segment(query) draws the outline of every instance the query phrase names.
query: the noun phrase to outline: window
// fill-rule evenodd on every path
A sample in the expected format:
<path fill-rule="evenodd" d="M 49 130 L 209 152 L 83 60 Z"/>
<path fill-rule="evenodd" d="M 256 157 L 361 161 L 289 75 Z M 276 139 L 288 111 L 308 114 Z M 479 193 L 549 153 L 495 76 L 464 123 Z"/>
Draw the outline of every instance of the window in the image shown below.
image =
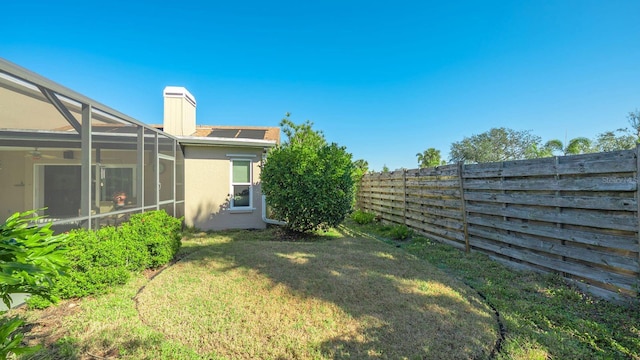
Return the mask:
<path fill-rule="evenodd" d="M 117 167 L 117 165 L 104 165 L 100 167 L 100 202 L 113 202 L 116 207 L 121 207 L 127 205 L 135 205 L 135 169 L 133 166 L 127 167 Z"/>
<path fill-rule="evenodd" d="M 252 208 L 252 162 L 249 160 L 232 160 L 231 189 L 231 209 L 236 209 L 243 208 L 248 209 Z"/>

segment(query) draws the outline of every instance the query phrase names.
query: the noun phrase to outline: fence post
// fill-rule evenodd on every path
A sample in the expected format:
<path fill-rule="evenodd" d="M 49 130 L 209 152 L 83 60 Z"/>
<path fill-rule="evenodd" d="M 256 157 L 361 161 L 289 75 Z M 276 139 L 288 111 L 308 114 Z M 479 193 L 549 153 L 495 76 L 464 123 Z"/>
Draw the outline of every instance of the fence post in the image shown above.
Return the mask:
<path fill-rule="evenodd" d="M 403 169 L 403 222 L 405 226 L 407 223 L 407 169 Z"/>
<path fill-rule="evenodd" d="M 465 246 L 465 250 L 467 253 L 470 252 L 470 247 L 468 231 L 468 225 L 467 218 L 466 205 L 464 197 L 464 183 L 463 176 L 464 168 L 464 164 L 462 161 L 458 163 L 458 171 L 460 192 L 461 204 L 462 217 L 464 236 Z"/>
<path fill-rule="evenodd" d="M 636 214 L 637 219 L 636 224 L 640 224 L 640 190 L 638 187 L 640 184 L 640 144 L 638 144 L 635 151 L 636 159 L 636 167 L 635 171 L 636 179 L 636 199 L 638 208 Z M 636 229 L 638 241 L 638 264 L 640 264 L 640 225 L 636 225 L 637 227 Z M 640 299 L 640 271 L 638 274 L 636 290 L 636 297 Z"/>

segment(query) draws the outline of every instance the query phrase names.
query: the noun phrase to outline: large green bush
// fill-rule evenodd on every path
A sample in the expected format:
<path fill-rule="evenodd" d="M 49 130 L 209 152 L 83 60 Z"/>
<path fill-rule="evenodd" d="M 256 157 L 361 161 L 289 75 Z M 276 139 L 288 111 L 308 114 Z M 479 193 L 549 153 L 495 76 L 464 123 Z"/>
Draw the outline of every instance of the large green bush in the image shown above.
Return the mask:
<path fill-rule="evenodd" d="M 131 216 L 130 220 L 118 229 L 123 237 L 130 239 L 137 246 L 144 245 L 148 256 L 145 262 L 141 262 L 144 268 L 156 268 L 168 263 L 175 256 L 181 245 L 181 221 L 170 216 L 165 211 L 154 211 Z M 132 259 L 132 263 L 137 263 L 135 259 Z"/>
<path fill-rule="evenodd" d="M 128 255 L 142 252 L 131 249 L 131 243 L 128 239 L 120 237 L 116 229 L 112 227 L 105 227 L 95 231 L 80 229 L 71 231 L 67 255 L 70 265 L 66 273 L 67 276 L 56 279 L 52 293 L 57 297 L 65 298 L 81 297 L 102 292 L 111 286 L 126 283 L 130 276 L 129 270 L 126 265 Z"/>
<path fill-rule="evenodd" d="M 321 132 L 313 131 L 310 121 L 298 126 L 286 118 L 280 124 L 288 137 L 288 141 L 277 147 L 268 154 L 261 173 L 262 189 L 277 219 L 284 220 L 291 231 L 306 232 L 335 226 L 343 221 L 352 204 L 354 185 L 352 176 L 353 166 L 350 155 L 345 148 L 334 143 L 328 144 Z"/>
<path fill-rule="evenodd" d="M 65 277 L 55 278 L 52 293 L 54 297 L 63 298 L 81 297 L 104 292 L 112 286 L 126 283 L 133 272 L 137 272 L 149 268 L 156 268 L 168 263 L 179 250 L 181 242 L 181 220 L 168 215 L 164 210 L 132 215 L 129 221 L 117 227 L 108 226 L 95 230 L 78 229 L 70 231 L 66 256 L 70 264 Z M 41 307 L 49 303 L 38 297 L 34 297 L 28 303 L 35 307 Z"/>

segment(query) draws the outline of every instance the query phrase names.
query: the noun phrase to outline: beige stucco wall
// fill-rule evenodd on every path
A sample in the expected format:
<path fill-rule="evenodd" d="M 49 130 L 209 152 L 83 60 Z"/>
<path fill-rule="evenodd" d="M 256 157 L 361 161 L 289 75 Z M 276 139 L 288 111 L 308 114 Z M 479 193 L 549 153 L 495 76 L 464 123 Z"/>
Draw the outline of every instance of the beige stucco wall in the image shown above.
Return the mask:
<path fill-rule="evenodd" d="M 0 188 L 3 194 L 0 204 L 0 219 L 3 221 L 12 214 L 19 211 L 23 211 L 31 207 L 25 208 L 27 186 L 32 189 L 31 185 L 32 179 L 26 177 L 24 155 L 20 152 L 13 152 L 5 151 L 0 153 Z"/>
<path fill-rule="evenodd" d="M 260 182 L 260 164 L 262 157 L 262 149 L 252 149 L 225 147 L 211 147 L 190 145 L 185 148 L 185 222 L 187 226 L 194 226 L 202 230 L 243 229 L 258 229 L 265 228 L 266 224 L 262 221 L 261 212 L 262 208 Z M 253 210 L 249 212 L 235 212 L 229 209 L 231 159 L 243 159 L 252 161 L 253 180 L 253 189 L 252 198 Z M 252 155 L 254 157 L 242 157 L 232 156 L 237 154 Z"/>

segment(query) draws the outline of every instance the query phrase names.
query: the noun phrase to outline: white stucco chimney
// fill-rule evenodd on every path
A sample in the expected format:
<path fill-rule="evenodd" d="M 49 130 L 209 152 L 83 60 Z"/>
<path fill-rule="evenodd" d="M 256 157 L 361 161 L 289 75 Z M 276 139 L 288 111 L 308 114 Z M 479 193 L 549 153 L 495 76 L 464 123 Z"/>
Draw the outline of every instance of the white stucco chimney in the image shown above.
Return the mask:
<path fill-rule="evenodd" d="M 168 86 L 163 90 L 164 102 L 164 118 L 163 123 L 164 131 L 175 136 L 189 136 L 195 133 L 196 127 L 196 101 L 192 94 L 184 87 Z"/>

